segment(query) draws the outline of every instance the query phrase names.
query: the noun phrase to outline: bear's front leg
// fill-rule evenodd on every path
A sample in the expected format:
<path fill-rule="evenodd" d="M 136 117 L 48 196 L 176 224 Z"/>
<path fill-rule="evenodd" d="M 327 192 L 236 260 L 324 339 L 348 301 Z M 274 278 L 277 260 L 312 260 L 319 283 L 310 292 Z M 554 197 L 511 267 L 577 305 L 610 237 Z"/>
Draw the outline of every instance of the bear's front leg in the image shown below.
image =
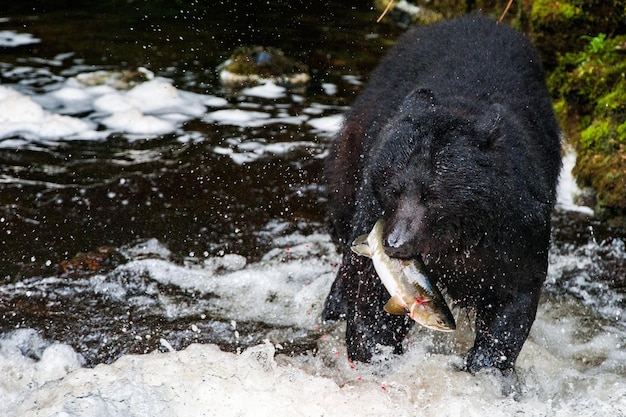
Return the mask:
<path fill-rule="evenodd" d="M 341 277 L 341 292 L 345 308 L 347 325 L 346 332 L 346 339 L 348 355 L 350 359 L 368 363 L 374 354 L 380 351 L 380 346 L 391 346 L 396 354 L 402 353 L 402 341 L 414 323 L 407 315 L 396 316 L 386 313 L 383 308 L 390 296 L 377 275 L 370 259 L 359 256 L 350 252 L 344 255 L 344 261 L 340 271 Z"/>
<path fill-rule="evenodd" d="M 484 305 L 478 306 L 476 313 L 476 336 L 473 347 L 469 350 L 465 358 L 464 369 L 471 373 L 475 373 L 484 368 L 495 368 L 501 370 L 506 375 L 511 373 L 516 360 L 528 335 L 535 318 L 539 299 L 539 290 L 519 293 L 514 297 L 503 299 L 495 297 L 490 300 L 485 300 Z"/>

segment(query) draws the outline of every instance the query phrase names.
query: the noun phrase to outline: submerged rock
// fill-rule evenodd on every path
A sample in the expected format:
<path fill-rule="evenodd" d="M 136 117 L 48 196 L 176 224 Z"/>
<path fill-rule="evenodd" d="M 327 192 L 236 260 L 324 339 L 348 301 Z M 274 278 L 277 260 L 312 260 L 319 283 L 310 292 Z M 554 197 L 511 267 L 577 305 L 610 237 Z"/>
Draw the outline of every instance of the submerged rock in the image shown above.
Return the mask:
<path fill-rule="evenodd" d="M 128 90 L 141 83 L 154 79 L 154 73 L 142 67 L 140 67 L 135 70 L 112 71 L 102 70 L 86 73 L 79 74 L 74 78 L 81 84 L 88 87 L 106 85 L 114 88 L 118 90 Z"/>
<path fill-rule="evenodd" d="M 285 56 L 283 52 L 276 48 L 257 46 L 244 46 L 236 49 L 228 60 L 221 64 L 218 68 L 221 83 L 225 86 L 231 88 L 241 88 L 271 82 L 278 85 L 288 87 L 301 87 L 306 85 L 310 79 L 307 66 L 297 62 Z"/>

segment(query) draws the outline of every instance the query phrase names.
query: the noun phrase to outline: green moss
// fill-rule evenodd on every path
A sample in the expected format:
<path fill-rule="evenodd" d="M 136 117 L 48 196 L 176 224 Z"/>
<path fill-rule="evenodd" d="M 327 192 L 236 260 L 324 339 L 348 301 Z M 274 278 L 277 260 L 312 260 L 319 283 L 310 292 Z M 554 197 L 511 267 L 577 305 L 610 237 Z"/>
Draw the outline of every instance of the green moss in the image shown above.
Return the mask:
<path fill-rule="evenodd" d="M 625 138 L 626 138 L 626 121 L 618 126 L 616 130 L 617 130 L 618 137 L 622 139 Z"/>
<path fill-rule="evenodd" d="M 611 132 L 610 123 L 608 120 L 598 120 L 581 132 L 580 145 L 583 149 L 594 149 L 599 147 L 599 145 L 605 142 L 607 138 L 611 136 Z"/>
<path fill-rule="evenodd" d="M 560 99 L 564 99 L 568 107 L 576 107 L 578 111 L 595 116 L 602 116 L 610 113 L 621 118 L 626 116 L 626 54 L 622 47 L 626 44 L 626 35 L 608 38 L 601 34 L 592 38 L 588 38 L 588 44 L 580 52 L 572 53 L 567 53 L 559 58 L 557 68 L 553 70 L 548 80 L 553 94 Z"/>
<path fill-rule="evenodd" d="M 612 91 L 610 91 L 604 95 L 598 98 L 594 113 L 600 115 L 607 113 L 619 120 L 623 120 L 626 119 L 626 80 L 624 77 L 624 73 L 620 73 L 613 81 Z"/>
<path fill-rule="evenodd" d="M 571 20 L 582 15 L 582 7 L 574 2 L 547 0 L 537 0 L 533 2 L 531 10 L 531 19 L 544 22 L 549 21 L 564 21 Z"/>
<path fill-rule="evenodd" d="M 549 77 L 549 84 L 554 94 L 558 99 L 555 109 L 562 120 L 576 120 L 576 125 L 572 127 L 571 131 L 579 156 L 575 170 L 580 185 L 592 187 L 596 191 L 598 203 L 597 212 L 612 215 L 621 215 L 626 212 L 626 68 L 626 35 L 612 37 L 599 33 L 596 37 L 585 36 L 586 45 L 579 51 L 567 53 L 558 58 L 558 65 Z"/>
<path fill-rule="evenodd" d="M 533 0 L 530 9 L 528 26 L 536 44 L 542 53 L 544 62 L 549 69 L 556 65 L 558 57 L 565 51 L 579 51 L 588 41 L 584 38 L 590 34 L 604 33 L 609 35 L 614 33 L 623 26 L 626 16 L 626 0 Z"/>
<path fill-rule="evenodd" d="M 623 143 L 610 153 L 592 153 L 586 152 L 579 155 L 579 159 L 574 172 L 584 185 L 594 188 L 597 192 L 598 205 L 596 211 L 607 216 L 623 216 L 626 211 L 626 147 Z"/>
<path fill-rule="evenodd" d="M 622 45 L 626 44 L 626 36 L 608 38 L 603 33 L 595 37 L 587 37 L 587 45 L 580 51 L 567 53 L 559 58 L 557 68 L 553 70 L 549 78 L 549 83 L 555 96 L 565 98 L 569 105 L 589 106 L 589 110 L 597 108 L 600 114 L 605 113 L 605 108 L 609 107 L 613 110 L 619 109 L 626 96 L 625 76 L 626 72 L 626 55 L 622 49 Z"/>

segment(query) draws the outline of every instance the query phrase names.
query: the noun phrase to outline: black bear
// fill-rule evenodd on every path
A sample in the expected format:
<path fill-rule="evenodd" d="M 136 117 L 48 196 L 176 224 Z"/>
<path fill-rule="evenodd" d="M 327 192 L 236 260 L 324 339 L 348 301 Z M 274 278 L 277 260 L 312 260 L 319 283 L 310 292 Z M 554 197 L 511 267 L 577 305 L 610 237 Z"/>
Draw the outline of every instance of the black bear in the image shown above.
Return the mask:
<path fill-rule="evenodd" d="M 523 35 L 476 12 L 452 21 L 412 29 L 403 35 L 374 71 L 368 84 L 356 100 L 332 146 L 326 165 L 330 220 L 335 239 L 342 245 L 343 261 L 324 307 L 324 320 L 347 319 L 346 341 L 350 359 L 368 361 L 381 345 L 391 346 L 401 354 L 401 343 L 413 323 L 408 317 L 388 315 L 382 308 L 389 298 L 369 259 L 354 254 L 348 247 L 355 238 L 370 231 L 378 218 L 384 218 L 383 241 L 389 256 L 414 259 L 422 263 L 429 278 L 448 293 L 456 305 L 476 310 L 475 343 L 465 357 L 464 369 L 472 373 L 487 367 L 510 373 L 534 320 L 547 267 L 552 214 L 561 164 L 560 132 L 547 91 L 543 69 L 537 51 Z"/>

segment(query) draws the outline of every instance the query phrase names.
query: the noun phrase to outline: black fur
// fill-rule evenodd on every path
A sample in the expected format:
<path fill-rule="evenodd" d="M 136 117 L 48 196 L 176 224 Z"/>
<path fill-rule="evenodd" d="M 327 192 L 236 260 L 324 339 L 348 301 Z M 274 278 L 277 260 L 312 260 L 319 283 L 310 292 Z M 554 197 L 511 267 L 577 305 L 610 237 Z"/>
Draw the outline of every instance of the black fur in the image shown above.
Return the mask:
<path fill-rule="evenodd" d="M 538 55 L 528 39 L 515 31 L 476 13 L 457 19 L 411 30 L 402 36 L 374 72 L 366 89 L 359 95 L 331 149 L 326 168 L 329 196 L 329 210 L 334 236 L 343 247 L 343 263 L 326 302 L 324 319 L 347 319 L 346 341 L 350 358 L 367 362 L 380 344 L 391 346 L 400 353 L 401 343 L 412 323 L 407 317 L 387 315 L 382 308 L 389 297 L 368 260 L 349 251 L 350 242 L 363 233 L 369 232 L 378 218 L 385 217 L 384 240 L 391 256 L 418 259 L 424 263 L 430 278 L 446 290 L 456 304 L 476 310 L 476 339 L 464 362 L 470 373 L 487 366 L 510 372 L 534 320 L 542 284 L 546 276 L 551 214 L 561 162 L 559 129 L 554 116 Z"/>

